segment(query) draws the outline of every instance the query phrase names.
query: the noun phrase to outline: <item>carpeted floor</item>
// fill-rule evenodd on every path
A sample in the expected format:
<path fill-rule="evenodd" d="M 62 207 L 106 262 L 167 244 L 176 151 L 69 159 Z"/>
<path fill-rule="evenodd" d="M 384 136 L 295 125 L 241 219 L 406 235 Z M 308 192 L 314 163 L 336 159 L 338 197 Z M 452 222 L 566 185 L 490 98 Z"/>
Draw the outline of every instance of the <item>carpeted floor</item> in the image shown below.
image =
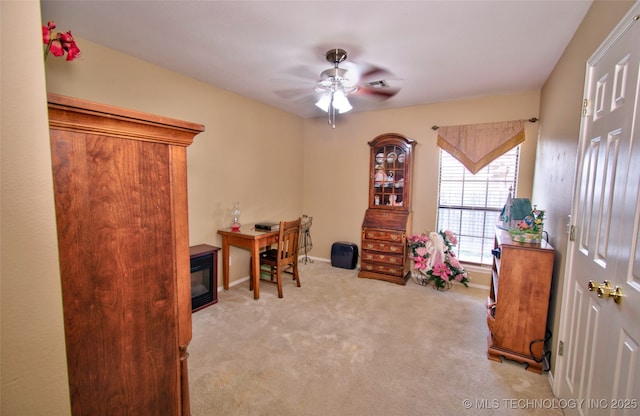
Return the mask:
<path fill-rule="evenodd" d="M 525 370 L 522 365 L 512 362 L 495 363 L 486 358 L 486 291 L 457 285 L 444 293 L 410 282 L 405 286 L 374 280 L 357 278 L 357 271 L 335 268 L 328 263 L 317 261 L 300 265 L 302 288 L 297 288 L 289 278 L 284 280 L 284 299 L 278 299 L 276 286 L 268 282 L 261 284 L 261 298 L 255 301 L 246 281 L 219 294 L 219 302 L 193 314 L 193 339 L 189 348 L 189 370 L 191 407 L 193 416 L 223 415 L 330 416 L 493 415 L 562 415 L 558 402 L 552 394 L 546 374 L 538 375 Z"/>

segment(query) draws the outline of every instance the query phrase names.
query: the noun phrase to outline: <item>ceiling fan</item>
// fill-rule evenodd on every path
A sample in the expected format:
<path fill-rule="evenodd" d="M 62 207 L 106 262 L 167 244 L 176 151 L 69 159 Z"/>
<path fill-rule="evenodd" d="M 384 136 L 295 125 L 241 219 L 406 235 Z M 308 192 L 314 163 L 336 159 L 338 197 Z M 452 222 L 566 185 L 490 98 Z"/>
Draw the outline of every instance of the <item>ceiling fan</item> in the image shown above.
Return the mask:
<path fill-rule="evenodd" d="M 329 114 L 328 122 L 334 129 L 336 113 L 344 113 L 349 111 L 353 108 L 348 97 L 358 95 L 385 100 L 390 98 L 399 92 L 399 87 L 390 85 L 385 78 L 392 75 L 389 71 L 372 65 L 364 64 L 344 63 L 344 67 L 339 67 L 347 58 L 347 53 L 344 49 L 335 48 L 326 52 L 326 60 L 334 66 L 325 70 L 320 74 L 320 78 L 313 89 L 320 96 L 315 105 Z"/>

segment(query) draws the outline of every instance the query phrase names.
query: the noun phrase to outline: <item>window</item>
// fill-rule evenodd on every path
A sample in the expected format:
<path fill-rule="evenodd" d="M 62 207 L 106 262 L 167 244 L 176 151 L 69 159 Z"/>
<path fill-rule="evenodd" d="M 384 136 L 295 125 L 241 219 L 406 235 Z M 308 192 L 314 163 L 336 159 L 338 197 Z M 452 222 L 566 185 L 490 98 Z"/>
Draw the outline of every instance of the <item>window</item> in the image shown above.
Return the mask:
<path fill-rule="evenodd" d="M 491 251 L 494 246 L 494 228 L 511 188 L 515 198 L 520 145 L 516 147 L 496 159 L 474 175 L 446 151 L 440 150 L 440 170 L 437 230 L 451 230 L 458 236 L 457 254 L 460 261 L 483 265 L 490 265 L 492 260 Z"/>

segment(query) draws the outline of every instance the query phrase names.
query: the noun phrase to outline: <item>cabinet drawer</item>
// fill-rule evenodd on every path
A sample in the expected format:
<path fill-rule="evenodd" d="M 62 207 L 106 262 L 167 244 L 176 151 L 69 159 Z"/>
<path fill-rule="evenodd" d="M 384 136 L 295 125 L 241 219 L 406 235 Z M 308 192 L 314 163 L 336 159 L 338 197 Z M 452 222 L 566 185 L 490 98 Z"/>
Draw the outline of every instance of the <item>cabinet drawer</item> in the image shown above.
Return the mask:
<path fill-rule="evenodd" d="M 396 243 L 388 242 L 380 240 L 363 240 L 362 250 L 381 251 L 386 252 L 392 254 L 398 254 L 402 255 L 404 252 L 404 245 L 400 243 Z"/>
<path fill-rule="evenodd" d="M 366 229 L 366 227 L 363 231 L 363 235 L 364 239 L 379 240 L 402 243 L 404 243 L 404 233 L 396 231 L 376 229 Z"/>
<path fill-rule="evenodd" d="M 379 263 L 372 262 L 362 259 L 361 262 L 361 270 L 364 271 L 373 272 L 401 277 L 403 276 L 403 264 L 395 265 Z"/>
<path fill-rule="evenodd" d="M 362 256 L 362 260 L 373 262 L 382 263 L 390 265 L 403 265 L 404 261 L 404 257 L 402 253 L 396 254 L 392 254 L 384 252 L 379 252 L 367 250 L 363 250 Z"/>

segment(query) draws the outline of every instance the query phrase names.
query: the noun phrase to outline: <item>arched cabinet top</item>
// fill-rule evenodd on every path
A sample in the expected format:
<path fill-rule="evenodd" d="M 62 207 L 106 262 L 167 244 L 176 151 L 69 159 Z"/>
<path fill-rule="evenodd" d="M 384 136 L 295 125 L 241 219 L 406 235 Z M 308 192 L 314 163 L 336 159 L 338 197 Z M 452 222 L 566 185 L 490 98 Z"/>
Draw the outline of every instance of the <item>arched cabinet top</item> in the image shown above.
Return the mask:
<path fill-rule="evenodd" d="M 376 137 L 367 143 L 371 146 L 376 146 L 383 145 L 390 141 L 396 143 L 404 143 L 407 147 L 412 148 L 416 145 L 416 141 L 405 136 L 397 133 L 384 133 Z"/>

